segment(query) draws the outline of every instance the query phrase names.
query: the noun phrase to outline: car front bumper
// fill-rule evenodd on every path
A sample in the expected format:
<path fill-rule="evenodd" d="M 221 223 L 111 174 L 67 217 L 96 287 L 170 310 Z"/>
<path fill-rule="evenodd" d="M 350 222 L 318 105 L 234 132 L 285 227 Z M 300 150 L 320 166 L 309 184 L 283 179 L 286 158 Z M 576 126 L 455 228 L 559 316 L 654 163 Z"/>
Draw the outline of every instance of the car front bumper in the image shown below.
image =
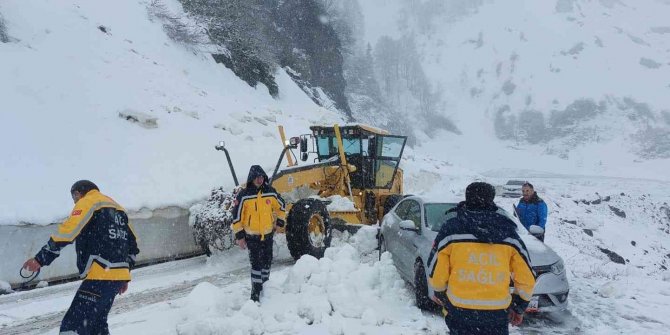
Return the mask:
<path fill-rule="evenodd" d="M 561 292 L 563 293 L 549 294 L 538 294 L 533 296 L 531 302 L 526 310 L 527 313 L 541 313 L 561 311 L 567 309 L 567 304 L 568 292 Z"/>
<path fill-rule="evenodd" d="M 565 272 L 558 275 L 548 272 L 537 276 L 533 297 L 526 312 L 548 312 L 564 310 L 567 308 L 567 300 L 569 292 L 569 286 Z"/>

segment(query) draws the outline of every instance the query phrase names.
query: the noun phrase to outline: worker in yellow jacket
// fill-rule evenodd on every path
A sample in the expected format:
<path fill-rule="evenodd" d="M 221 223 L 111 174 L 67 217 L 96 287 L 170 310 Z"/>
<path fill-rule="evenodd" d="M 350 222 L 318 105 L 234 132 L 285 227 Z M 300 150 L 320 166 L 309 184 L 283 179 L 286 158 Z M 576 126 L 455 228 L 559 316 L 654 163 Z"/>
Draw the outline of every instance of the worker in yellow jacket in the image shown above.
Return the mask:
<path fill-rule="evenodd" d="M 67 220 L 58 226 L 57 232 L 51 236 L 48 242 L 35 256 L 24 263 L 23 268 L 34 272 L 52 263 L 60 254 L 61 249 L 76 241 L 77 265 L 80 275 L 84 279 L 61 323 L 60 334 L 109 334 L 107 317 L 116 295 L 124 293 L 131 278 L 130 269 L 135 265 L 135 258 L 139 251 L 135 234 L 130 224 L 124 208 L 107 196 L 102 194 L 93 182 L 86 180 L 81 180 L 74 183 L 70 191 L 75 206 Z"/>
<path fill-rule="evenodd" d="M 242 249 L 249 249 L 249 255 L 251 266 L 251 279 L 252 285 L 251 300 L 258 302 L 262 291 L 263 285 L 269 278 L 273 255 L 273 237 L 275 221 L 281 226 L 285 221 L 285 205 L 281 196 L 268 182 L 268 176 L 260 166 L 254 164 L 250 169 L 245 188 L 238 193 L 233 211 L 232 227 L 238 246 Z"/>
<path fill-rule="evenodd" d="M 456 217 L 446 220 L 436 238 L 428 260 L 429 268 L 429 280 L 435 292 L 435 301 L 444 307 L 445 319 L 451 334 L 484 334 L 488 335 L 509 334 L 508 323 L 519 325 L 523 319 L 523 314 L 532 296 L 535 282 L 527 249 L 517 233 L 515 223 L 499 211 L 494 203 L 495 189 L 491 184 L 476 182 L 469 185 L 466 190 L 466 200 L 455 207 Z M 514 291 L 510 295 L 510 278 L 514 284 Z"/>

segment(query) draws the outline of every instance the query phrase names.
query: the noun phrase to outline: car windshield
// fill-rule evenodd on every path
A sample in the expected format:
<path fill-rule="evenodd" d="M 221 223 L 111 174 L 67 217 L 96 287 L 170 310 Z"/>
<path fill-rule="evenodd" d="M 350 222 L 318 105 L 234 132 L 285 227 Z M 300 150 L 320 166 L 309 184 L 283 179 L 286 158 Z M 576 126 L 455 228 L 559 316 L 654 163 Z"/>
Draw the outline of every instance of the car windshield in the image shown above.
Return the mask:
<path fill-rule="evenodd" d="M 442 225 L 446 220 L 446 211 L 456 206 L 456 204 L 444 203 L 428 203 L 424 205 L 425 211 L 426 223 L 431 231 L 439 232 Z"/>
<path fill-rule="evenodd" d="M 507 182 L 506 185 L 510 185 L 521 186 L 526 182 L 523 181 L 511 180 Z"/>
<path fill-rule="evenodd" d="M 458 205 L 455 203 L 427 203 L 424 205 L 426 222 L 431 231 L 439 232 L 443 224 L 449 219 L 456 217 L 456 212 L 452 212 L 447 215 L 446 212 Z M 527 235 L 528 233 L 526 229 L 522 226 L 517 218 L 499 206 L 497 212 L 513 221 L 517 227 L 517 233 L 520 235 Z"/>

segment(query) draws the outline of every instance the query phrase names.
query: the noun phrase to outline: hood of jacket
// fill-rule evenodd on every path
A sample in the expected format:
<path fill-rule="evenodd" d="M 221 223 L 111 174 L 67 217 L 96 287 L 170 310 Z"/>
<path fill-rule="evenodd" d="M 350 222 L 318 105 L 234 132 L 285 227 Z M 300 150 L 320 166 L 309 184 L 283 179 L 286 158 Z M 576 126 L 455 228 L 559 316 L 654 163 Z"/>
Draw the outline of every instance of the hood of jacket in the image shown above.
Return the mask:
<path fill-rule="evenodd" d="M 252 165 L 249 171 L 249 172 L 246 183 L 246 188 L 250 190 L 255 190 L 257 189 L 253 182 L 254 179 L 259 176 L 263 176 L 264 180 L 263 184 L 260 189 L 264 189 L 266 185 L 268 185 L 269 178 L 263 169 L 260 165 Z"/>
<path fill-rule="evenodd" d="M 510 237 L 519 238 L 516 231 L 517 227 L 513 221 L 502 214 L 497 212 L 497 206 L 493 206 L 484 208 L 469 209 L 466 203 L 461 203 L 456 207 L 457 217 L 451 220 L 456 220 L 456 228 L 459 233 L 472 234 L 479 240 L 484 242 L 495 243 L 500 242 Z"/>

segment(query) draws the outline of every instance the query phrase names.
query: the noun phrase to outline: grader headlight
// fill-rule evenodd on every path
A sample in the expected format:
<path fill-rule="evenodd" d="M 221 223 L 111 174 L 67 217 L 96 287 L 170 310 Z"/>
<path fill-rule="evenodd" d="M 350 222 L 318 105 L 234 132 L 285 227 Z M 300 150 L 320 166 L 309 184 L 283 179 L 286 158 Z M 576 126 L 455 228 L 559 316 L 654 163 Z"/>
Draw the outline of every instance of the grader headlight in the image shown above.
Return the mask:
<path fill-rule="evenodd" d="M 288 142 L 288 146 L 292 149 L 296 149 L 300 143 L 300 137 L 291 137 Z"/>

